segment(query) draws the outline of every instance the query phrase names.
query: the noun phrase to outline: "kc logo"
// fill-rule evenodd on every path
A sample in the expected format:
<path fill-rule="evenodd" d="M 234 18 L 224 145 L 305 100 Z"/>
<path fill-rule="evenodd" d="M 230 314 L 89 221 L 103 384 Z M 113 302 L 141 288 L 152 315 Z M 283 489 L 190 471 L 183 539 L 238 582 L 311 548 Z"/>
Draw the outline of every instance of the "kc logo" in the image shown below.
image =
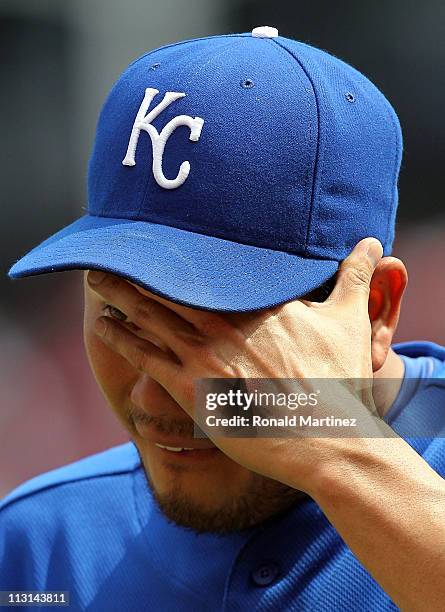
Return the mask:
<path fill-rule="evenodd" d="M 162 169 L 162 162 L 164 150 L 168 139 L 178 126 L 187 126 L 190 130 L 189 140 L 195 142 L 199 140 L 204 122 L 203 118 L 197 117 L 193 118 L 186 115 L 178 115 L 166 124 L 160 134 L 151 123 L 160 113 L 176 100 L 185 97 L 186 93 L 172 92 L 167 92 L 162 101 L 147 114 L 148 109 L 154 97 L 158 94 L 159 90 L 152 88 L 147 88 L 142 102 L 134 122 L 126 154 L 122 164 L 126 166 L 136 166 L 135 155 L 141 130 L 145 130 L 149 135 L 152 142 L 153 162 L 152 167 L 155 180 L 162 187 L 166 189 L 173 189 L 182 185 L 188 177 L 190 170 L 190 163 L 186 161 L 182 162 L 177 177 L 173 179 L 167 179 L 164 175 Z"/>

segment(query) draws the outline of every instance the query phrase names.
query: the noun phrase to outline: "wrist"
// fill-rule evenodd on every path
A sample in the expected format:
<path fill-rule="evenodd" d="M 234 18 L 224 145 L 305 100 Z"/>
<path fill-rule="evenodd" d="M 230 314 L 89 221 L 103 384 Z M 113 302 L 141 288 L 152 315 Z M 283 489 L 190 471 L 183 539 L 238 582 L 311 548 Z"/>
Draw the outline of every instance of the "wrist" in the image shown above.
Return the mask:
<path fill-rule="evenodd" d="M 401 477 L 391 455 L 394 439 L 355 438 L 349 439 L 336 439 L 325 440 L 325 451 L 315 466 L 305 484 L 305 490 L 322 508 L 350 502 L 369 495 L 383 484 L 396 477 Z"/>
<path fill-rule="evenodd" d="M 413 501 L 417 496 L 420 500 L 425 495 L 442 500 L 445 493 L 444 481 L 406 441 L 398 437 L 391 438 L 362 438 L 332 441 L 331 453 L 320 463 L 306 492 L 324 509 L 335 509 L 347 503 L 351 508 L 361 504 L 382 506 L 386 503 L 391 503 L 396 499 L 409 499 Z M 345 447 L 337 448 L 335 443 L 348 443 Z"/>

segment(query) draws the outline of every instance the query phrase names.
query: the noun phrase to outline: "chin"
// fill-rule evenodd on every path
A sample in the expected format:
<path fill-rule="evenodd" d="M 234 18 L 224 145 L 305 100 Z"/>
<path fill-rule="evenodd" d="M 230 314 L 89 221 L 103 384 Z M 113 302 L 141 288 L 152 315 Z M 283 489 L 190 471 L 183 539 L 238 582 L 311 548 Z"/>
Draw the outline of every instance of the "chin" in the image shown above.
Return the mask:
<path fill-rule="evenodd" d="M 221 453 L 221 457 L 210 466 L 203 465 L 200 469 L 188 469 L 157 460 L 135 442 L 143 465 L 147 483 L 158 506 L 167 519 L 180 526 L 202 533 L 224 534 L 246 530 L 286 511 L 301 499 L 303 494 L 276 481 L 263 477 L 240 466 Z"/>
<path fill-rule="evenodd" d="M 163 451 L 150 445 L 136 443 L 146 473 L 149 477 L 151 486 L 158 496 L 168 497 L 172 495 L 182 495 L 193 501 L 201 507 L 211 511 L 225 506 L 242 491 L 250 488 L 252 479 L 257 475 L 237 464 L 216 448 L 209 459 L 203 458 L 194 459 L 184 458 L 168 451 Z"/>

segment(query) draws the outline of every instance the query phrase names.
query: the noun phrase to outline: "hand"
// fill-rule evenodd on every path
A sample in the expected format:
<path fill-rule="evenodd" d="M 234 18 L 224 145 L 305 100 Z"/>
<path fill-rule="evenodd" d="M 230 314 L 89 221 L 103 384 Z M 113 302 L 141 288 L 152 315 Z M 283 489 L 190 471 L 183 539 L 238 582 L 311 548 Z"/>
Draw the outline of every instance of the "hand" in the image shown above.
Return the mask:
<path fill-rule="evenodd" d="M 188 308 L 163 299 L 153 294 L 146 296 L 125 280 L 108 274 L 90 272 L 88 278 L 89 286 L 106 301 L 125 313 L 141 333 L 135 333 L 125 325 L 108 317 L 100 317 L 96 322 L 95 331 L 107 345 L 128 360 L 133 367 L 155 379 L 189 415 L 193 417 L 194 380 L 202 378 L 337 378 L 341 379 L 372 378 L 371 349 L 371 330 L 368 312 L 369 285 L 375 268 L 382 255 L 382 247 L 376 239 L 365 239 L 358 243 L 350 255 L 341 264 L 336 285 L 330 297 L 323 303 L 295 300 L 280 306 L 250 313 L 215 313 Z M 342 439 L 278 439 L 264 438 L 246 439 L 212 437 L 213 442 L 231 458 L 249 469 L 308 492 L 323 460 L 352 442 Z M 159 347 L 143 337 L 144 333 L 159 340 Z"/>

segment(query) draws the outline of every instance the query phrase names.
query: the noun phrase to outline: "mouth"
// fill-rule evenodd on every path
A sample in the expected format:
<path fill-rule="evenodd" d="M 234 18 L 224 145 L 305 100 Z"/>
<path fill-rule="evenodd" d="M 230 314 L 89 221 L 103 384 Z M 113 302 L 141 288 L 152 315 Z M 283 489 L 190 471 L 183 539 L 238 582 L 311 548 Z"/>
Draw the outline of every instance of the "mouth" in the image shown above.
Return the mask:
<path fill-rule="evenodd" d="M 189 447 L 177 447 L 165 446 L 161 444 L 155 442 L 155 446 L 172 452 L 192 451 L 196 449 Z"/>
<path fill-rule="evenodd" d="M 156 451 L 164 458 L 168 458 L 170 460 L 183 462 L 186 461 L 206 461 L 223 453 L 214 445 L 203 448 L 197 448 L 182 446 L 172 446 L 161 444 L 157 442 L 154 442 L 154 447 L 160 450 Z"/>
<path fill-rule="evenodd" d="M 153 417 L 147 414 L 141 414 L 140 418 L 133 412 L 131 420 L 135 431 L 142 439 L 147 441 L 163 458 L 200 459 L 207 459 L 216 455 L 221 454 L 221 452 L 208 437 L 193 437 L 193 420 L 175 420 L 167 417 Z"/>

